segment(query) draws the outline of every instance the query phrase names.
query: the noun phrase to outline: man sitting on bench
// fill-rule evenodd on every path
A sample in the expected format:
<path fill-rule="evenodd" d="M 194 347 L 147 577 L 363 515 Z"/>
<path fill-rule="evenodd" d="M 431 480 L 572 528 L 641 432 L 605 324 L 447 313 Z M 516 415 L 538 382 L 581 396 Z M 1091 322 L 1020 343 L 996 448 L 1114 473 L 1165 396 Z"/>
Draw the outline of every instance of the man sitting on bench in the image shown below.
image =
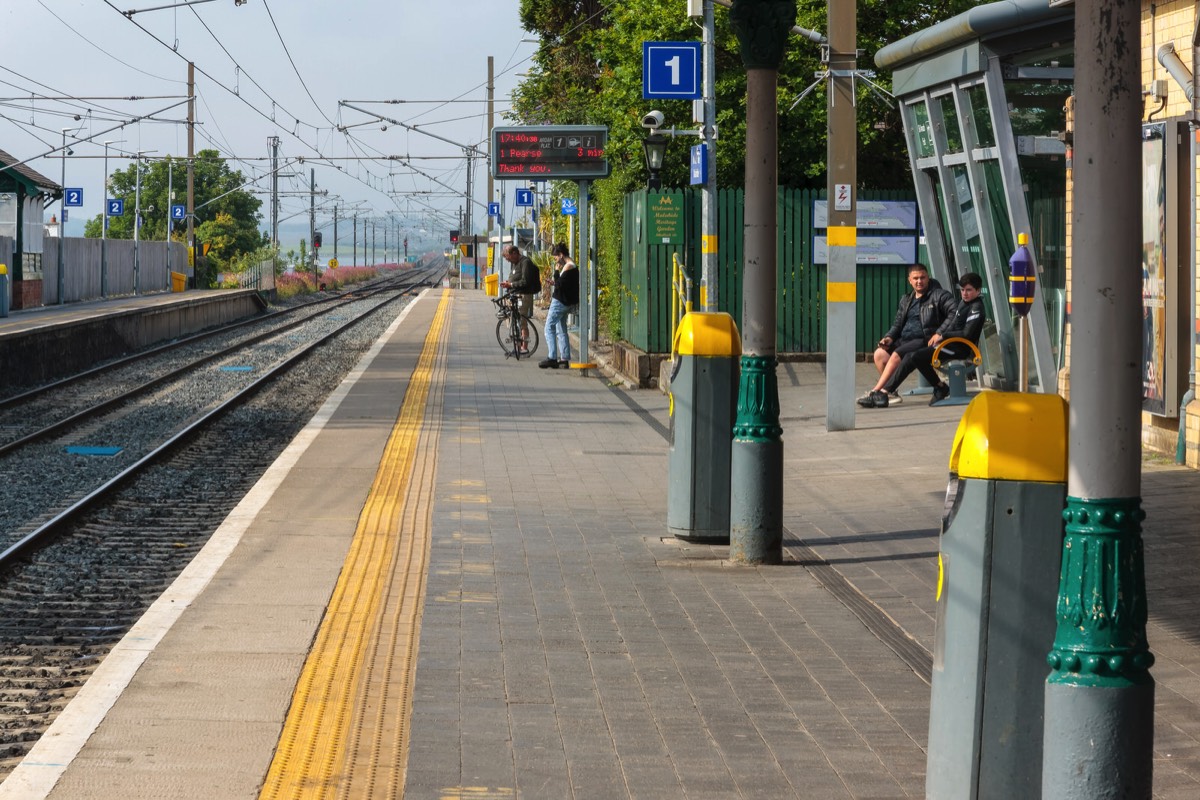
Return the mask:
<path fill-rule="evenodd" d="M 945 339 L 963 338 L 977 345 L 985 320 L 985 314 L 981 295 L 982 277 L 976 273 L 971 272 L 963 275 L 958 282 L 962 299 L 954 315 L 948 318 L 931 337 L 926 346 L 905 355 L 888 382 L 880 391 L 873 391 L 868 398 L 874 408 L 886 408 L 889 404 L 889 394 L 895 394 L 899 386 L 912 371 L 918 370 L 933 387 L 932 405 L 946 398 L 950 391 L 949 387 L 940 377 L 932 365 L 933 356 L 938 344 Z M 970 348 L 955 342 L 943 348 L 938 360 L 971 358 Z"/>

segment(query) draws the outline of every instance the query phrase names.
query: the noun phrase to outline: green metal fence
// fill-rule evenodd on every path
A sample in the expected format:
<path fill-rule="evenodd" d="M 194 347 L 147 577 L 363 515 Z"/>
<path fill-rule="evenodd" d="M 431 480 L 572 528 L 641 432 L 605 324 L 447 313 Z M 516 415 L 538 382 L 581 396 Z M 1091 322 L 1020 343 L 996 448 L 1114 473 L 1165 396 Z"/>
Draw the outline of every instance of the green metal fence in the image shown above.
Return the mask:
<path fill-rule="evenodd" d="M 625 340 L 648 353 L 670 352 L 672 252 L 679 254 L 695 284 L 699 286 L 701 211 L 700 191 L 691 189 L 649 193 L 642 191 L 626 195 L 624 209 L 622 285 L 622 321 Z M 815 229 L 813 224 L 814 200 L 825 199 L 825 191 L 780 188 L 778 206 L 777 349 L 779 353 L 816 353 L 825 351 L 825 264 L 812 264 Z M 857 272 L 856 350 L 867 353 L 893 320 L 898 301 L 907 288 L 907 265 L 860 265 Z M 742 297 L 741 288 L 744 215 L 743 190 L 727 189 L 718 191 L 718 250 L 717 281 L 719 310 L 730 313 L 741 328 Z M 683 244 L 659 244 L 651 241 L 646 216 L 647 202 L 659 202 L 664 195 L 684 206 L 686 223 Z M 912 191 L 879 191 L 862 193 L 861 200 L 915 200 Z"/>

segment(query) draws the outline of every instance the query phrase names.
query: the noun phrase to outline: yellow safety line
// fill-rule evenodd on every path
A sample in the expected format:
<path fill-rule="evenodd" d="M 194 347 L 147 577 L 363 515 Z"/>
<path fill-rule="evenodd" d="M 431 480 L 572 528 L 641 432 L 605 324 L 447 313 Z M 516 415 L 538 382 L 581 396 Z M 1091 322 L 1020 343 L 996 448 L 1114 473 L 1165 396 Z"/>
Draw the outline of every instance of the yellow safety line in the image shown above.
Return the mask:
<path fill-rule="evenodd" d="M 405 509 L 410 500 L 411 480 L 432 383 L 431 376 L 439 350 L 444 350 L 451 292 L 444 291 L 367 500 L 362 511 L 350 550 L 295 690 L 276 752 L 260 794 L 262 800 L 333 797 L 344 786 L 345 766 L 354 745 L 347 736 L 355 710 L 352 705 L 361 696 L 365 649 L 379 636 L 380 610 L 386 603 L 387 578 L 398 558 L 406 562 L 399 567 L 423 577 L 428 549 L 428 508 L 424 513 L 426 524 L 418 537 L 410 527 L 404 537 L 402 518 L 410 523 L 418 511 Z M 420 605 L 424 588 L 422 577 L 413 591 L 404 590 L 406 598 L 415 604 L 410 630 L 419 630 Z M 417 638 L 410 635 L 405 661 L 408 674 L 405 682 L 410 684 Z M 404 549 L 418 558 L 407 557 Z"/>
<path fill-rule="evenodd" d="M 341 800 L 402 798 L 407 764 L 408 734 L 412 708 L 412 682 L 414 676 L 426 582 L 434 488 L 446 367 L 444 353 L 450 338 L 442 337 L 427 406 L 426 420 L 404 502 L 401 535 L 403 553 L 392 562 L 392 571 L 387 583 L 390 590 L 377 625 L 354 707 L 355 750 L 346 754 L 349 759 L 343 770 L 345 777 L 338 796 Z"/>

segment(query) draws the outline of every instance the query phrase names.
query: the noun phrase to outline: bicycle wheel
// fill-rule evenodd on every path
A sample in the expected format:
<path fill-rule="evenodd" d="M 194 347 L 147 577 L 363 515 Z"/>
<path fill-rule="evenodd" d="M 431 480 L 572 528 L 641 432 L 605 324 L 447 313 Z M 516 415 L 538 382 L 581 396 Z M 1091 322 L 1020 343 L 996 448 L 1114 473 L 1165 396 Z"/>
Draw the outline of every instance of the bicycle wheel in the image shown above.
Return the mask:
<path fill-rule="evenodd" d="M 539 343 L 539 336 L 536 324 L 531 317 L 522 317 L 523 321 L 527 323 L 527 328 L 528 334 L 523 340 L 524 348 L 518 357 L 531 357 L 536 353 Z"/>
<path fill-rule="evenodd" d="M 513 356 L 516 352 L 519 343 L 513 338 L 510 328 L 510 320 L 507 316 L 497 321 L 496 330 L 496 337 L 499 344 L 507 357 Z"/>

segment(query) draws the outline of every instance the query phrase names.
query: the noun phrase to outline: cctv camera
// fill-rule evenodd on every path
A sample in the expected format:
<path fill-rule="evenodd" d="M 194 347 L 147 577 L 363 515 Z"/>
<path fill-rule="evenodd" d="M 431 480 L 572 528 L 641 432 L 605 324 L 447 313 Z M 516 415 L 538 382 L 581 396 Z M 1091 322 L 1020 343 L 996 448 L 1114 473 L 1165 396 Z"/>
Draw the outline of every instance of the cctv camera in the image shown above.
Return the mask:
<path fill-rule="evenodd" d="M 661 127 L 664 123 L 664 116 L 661 111 L 653 110 L 643 116 L 641 123 L 643 127 L 653 130 Z"/>

